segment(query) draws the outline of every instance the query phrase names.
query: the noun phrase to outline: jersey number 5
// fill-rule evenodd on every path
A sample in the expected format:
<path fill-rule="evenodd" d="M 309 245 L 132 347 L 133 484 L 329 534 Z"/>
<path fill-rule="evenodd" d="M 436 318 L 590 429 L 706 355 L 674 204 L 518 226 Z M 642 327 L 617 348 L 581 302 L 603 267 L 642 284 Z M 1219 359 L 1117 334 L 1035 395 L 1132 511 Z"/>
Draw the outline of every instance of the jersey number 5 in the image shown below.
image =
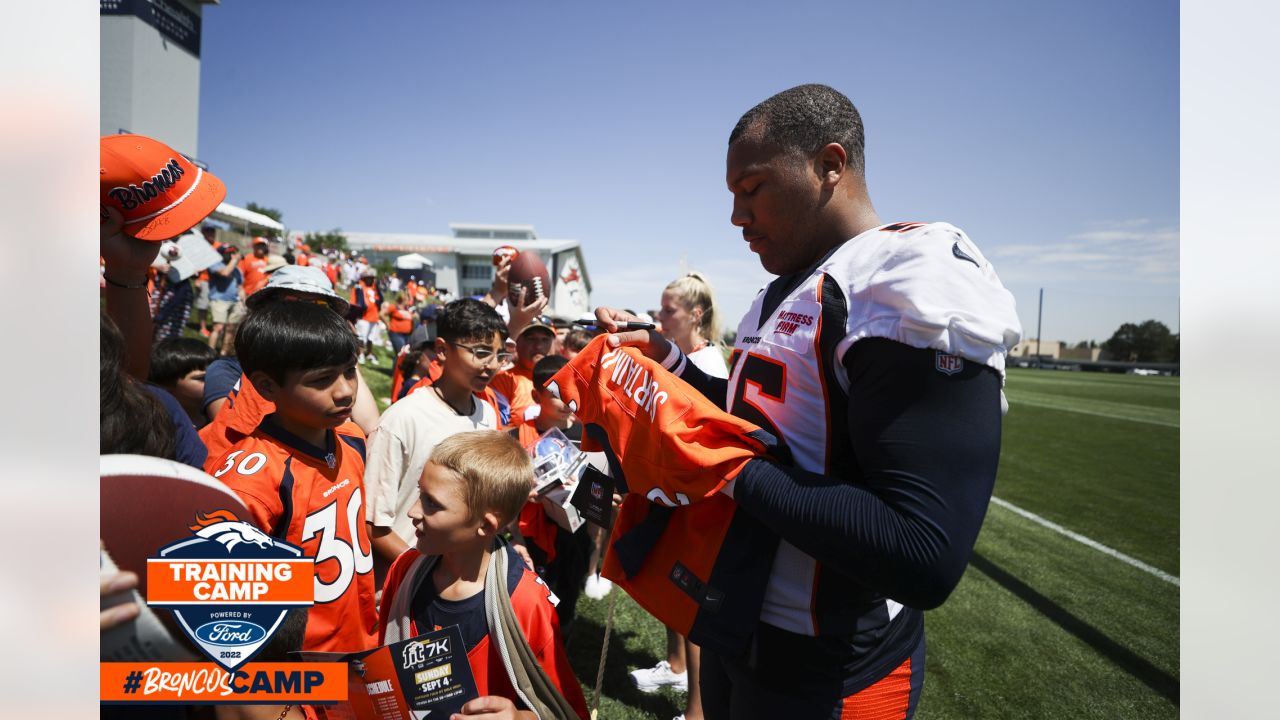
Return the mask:
<path fill-rule="evenodd" d="M 732 414 L 755 424 L 772 434 L 780 445 L 785 444 L 782 434 L 763 409 L 752 400 L 761 398 L 780 404 L 785 403 L 787 369 L 785 364 L 766 356 L 735 349 L 731 357 L 731 365 L 736 366 L 740 359 L 743 363 L 736 383 L 731 410 Z"/>

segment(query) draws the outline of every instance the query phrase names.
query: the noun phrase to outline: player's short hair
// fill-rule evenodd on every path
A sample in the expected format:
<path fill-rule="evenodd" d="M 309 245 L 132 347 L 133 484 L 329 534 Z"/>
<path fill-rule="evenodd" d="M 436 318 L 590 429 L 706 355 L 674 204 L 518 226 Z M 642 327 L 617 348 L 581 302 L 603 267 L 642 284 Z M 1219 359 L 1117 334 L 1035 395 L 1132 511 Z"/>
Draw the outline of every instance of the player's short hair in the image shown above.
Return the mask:
<path fill-rule="evenodd" d="M 730 147 L 749 130 L 759 124 L 763 133 L 760 139 L 810 156 L 829 143 L 839 143 L 846 152 L 848 166 L 861 175 L 864 171 L 864 129 L 860 115 L 853 103 L 843 94 L 828 86 L 820 84 L 804 84 L 778 93 L 756 105 L 742 116 L 730 134 L 728 143 Z"/>
<path fill-rule="evenodd" d="M 278 383 L 284 383 L 288 372 L 349 365 L 357 360 L 359 351 L 359 342 L 349 324 L 326 305 L 302 302 L 286 302 L 265 305 L 249 312 L 236 335 L 236 354 L 246 377 L 260 370 Z"/>
<path fill-rule="evenodd" d="M 541 390 L 545 388 L 547 382 L 569 362 L 567 358 L 557 355 L 547 355 L 534 364 L 532 371 L 532 378 L 535 388 Z"/>
<path fill-rule="evenodd" d="M 534 481 L 532 462 L 528 454 L 510 434 L 494 430 L 481 430 L 455 434 L 436 444 L 431 452 L 429 462 L 453 471 L 462 481 L 462 497 L 468 508 L 468 518 L 473 521 L 486 511 L 493 511 L 498 515 L 499 525 L 503 527 L 517 516 L 526 502 Z"/>
<path fill-rule="evenodd" d="M 566 348 L 576 353 L 583 351 L 595 336 L 595 333 L 582 328 L 574 328 L 568 332 L 562 341 L 562 345 Z"/>
<path fill-rule="evenodd" d="M 501 339 L 507 335 L 507 326 L 495 309 L 484 302 L 470 298 L 463 298 L 451 302 L 443 306 L 439 311 L 436 318 L 436 336 L 448 342 L 480 341 L 489 342 L 496 332 Z"/>
<path fill-rule="evenodd" d="M 701 273 L 690 272 L 685 275 L 669 283 L 665 290 L 671 291 L 674 297 L 683 305 L 686 312 L 692 313 L 695 308 L 702 310 L 697 325 L 699 335 L 713 345 L 720 342 L 719 314 L 715 302 L 713 290 L 709 282 Z"/>
<path fill-rule="evenodd" d="M 148 381 L 161 386 L 169 386 L 175 384 L 189 373 L 196 370 L 204 370 L 217 357 L 217 353 L 205 342 L 193 338 L 173 337 L 162 340 L 155 345 L 152 350 L 148 377 Z"/>

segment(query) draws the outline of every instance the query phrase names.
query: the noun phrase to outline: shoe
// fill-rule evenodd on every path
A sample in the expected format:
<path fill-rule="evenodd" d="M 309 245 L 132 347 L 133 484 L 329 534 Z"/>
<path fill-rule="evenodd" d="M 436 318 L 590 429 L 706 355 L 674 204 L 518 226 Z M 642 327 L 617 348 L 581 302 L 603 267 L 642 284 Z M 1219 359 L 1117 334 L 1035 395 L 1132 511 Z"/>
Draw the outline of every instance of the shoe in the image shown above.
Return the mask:
<path fill-rule="evenodd" d="M 603 599 L 610 591 L 612 587 L 611 581 L 596 574 L 591 574 L 586 580 L 584 592 L 589 598 L 597 600 Z"/>
<path fill-rule="evenodd" d="M 630 672 L 633 683 L 641 692 L 652 693 L 665 686 L 674 688 L 683 691 L 687 691 L 688 685 L 687 673 L 674 673 L 665 659 L 652 668 L 638 669 Z"/>
<path fill-rule="evenodd" d="M 685 716 L 686 715 L 683 714 L 676 716 L 672 719 L 674 720 L 685 720 Z"/>

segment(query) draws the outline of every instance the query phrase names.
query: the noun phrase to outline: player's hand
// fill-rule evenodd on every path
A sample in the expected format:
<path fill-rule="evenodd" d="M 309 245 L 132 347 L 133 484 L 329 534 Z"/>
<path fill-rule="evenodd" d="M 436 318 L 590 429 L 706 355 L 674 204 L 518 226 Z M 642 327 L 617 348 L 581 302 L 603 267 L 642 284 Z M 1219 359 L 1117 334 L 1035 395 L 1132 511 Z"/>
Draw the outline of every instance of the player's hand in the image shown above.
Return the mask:
<path fill-rule="evenodd" d="M 541 314 L 548 303 L 548 298 L 536 298 L 526 305 L 525 301 L 527 288 L 521 286 L 518 291 L 517 304 L 509 306 L 510 319 L 508 326 L 511 337 L 516 337 L 520 331 L 531 322 L 533 318 Z"/>
<path fill-rule="evenodd" d="M 672 344 L 654 330 L 634 330 L 619 332 L 617 322 L 628 321 L 641 321 L 639 317 L 621 310 L 607 307 L 598 307 L 595 312 L 597 326 L 611 334 L 606 341 L 610 347 L 631 346 L 638 348 L 650 359 L 659 362 L 665 361 L 672 349 Z"/>
<path fill-rule="evenodd" d="M 127 285 L 140 285 L 145 283 L 148 270 L 159 253 L 160 243 L 139 240 L 125 234 L 122 229 L 123 221 L 121 213 L 114 207 L 100 206 L 100 253 L 104 260 L 106 276 L 116 283 Z"/>
<path fill-rule="evenodd" d="M 105 631 L 137 618 L 141 610 L 136 602 L 129 601 L 114 605 L 100 612 L 101 631 Z M 103 577 L 100 582 L 100 594 L 102 598 L 122 592 L 132 590 L 138 587 L 139 578 L 135 573 L 124 571 Z"/>
<path fill-rule="evenodd" d="M 510 699 L 497 696 L 481 696 L 470 701 L 463 705 L 460 713 L 456 713 L 450 716 L 450 720 L 536 720 L 537 715 L 529 711 L 518 710 Z"/>

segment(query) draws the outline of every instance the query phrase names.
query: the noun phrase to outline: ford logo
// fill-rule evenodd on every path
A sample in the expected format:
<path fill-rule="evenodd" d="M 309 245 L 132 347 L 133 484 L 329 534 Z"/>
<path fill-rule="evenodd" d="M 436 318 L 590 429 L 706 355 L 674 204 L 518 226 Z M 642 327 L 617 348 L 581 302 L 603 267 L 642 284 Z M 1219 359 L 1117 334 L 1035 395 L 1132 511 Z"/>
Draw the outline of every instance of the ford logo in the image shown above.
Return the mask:
<path fill-rule="evenodd" d="M 222 646 L 238 646 L 251 644 L 263 640 L 267 634 L 266 630 L 257 624 L 241 621 L 220 621 L 203 624 L 195 630 L 195 635 L 205 643 Z"/>

